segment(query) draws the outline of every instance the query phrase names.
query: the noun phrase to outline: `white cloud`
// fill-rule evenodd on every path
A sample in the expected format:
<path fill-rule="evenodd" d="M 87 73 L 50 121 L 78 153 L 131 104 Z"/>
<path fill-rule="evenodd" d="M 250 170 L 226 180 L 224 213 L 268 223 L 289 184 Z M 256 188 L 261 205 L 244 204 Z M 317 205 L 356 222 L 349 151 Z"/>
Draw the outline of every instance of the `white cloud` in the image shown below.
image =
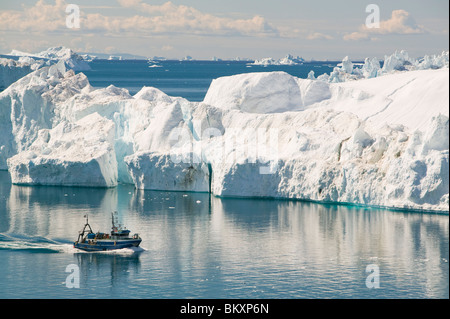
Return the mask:
<path fill-rule="evenodd" d="M 115 16 L 101 13 L 84 13 L 81 6 L 80 27 L 79 32 L 95 32 L 122 35 L 119 33 L 139 35 L 176 34 L 203 35 L 207 36 L 212 35 L 265 36 L 278 36 L 279 32 L 262 17 L 257 15 L 248 19 L 236 19 L 225 17 L 220 17 L 199 11 L 195 8 L 183 5 L 176 5 L 169 1 L 161 5 L 153 5 L 145 3 L 140 0 L 118 0 L 119 5 L 129 9 L 136 9 L 136 14 L 132 16 L 124 16 L 119 7 Z M 0 31 L 25 31 L 41 33 L 50 32 L 69 32 L 65 25 L 66 17 L 65 9 L 68 4 L 65 0 L 56 0 L 49 4 L 44 0 L 40 0 L 32 7 L 23 6 L 21 10 L 6 10 L 0 12 Z"/>
<path fill-rule="evenodd" d="M 403 10 L 394 10 L 391 15 L 391 19 L 384 21 L 380 21 L 380 27 L 377 33 L 384 34 L 393 34 L 391 33 L 400 34 L 421 34 L 425 32 L 424 27 L 416 24 L 415 20 L 412 17 L 407 11 Z"/>
<path fill-rule="evenodd" d="M 318 32 L 316 32 L 309 34 L 307 37 L 308 40 L 318 40 L 322 39 L 329 40 L 333 39 L 333 37 L 329 35 Z"/>
<path fill-rule="evenodd" d="M 128 8 L 134 8 L 140 13 L 145 13 L 145 15 L 136 15 L 131 20 L 125 19 L 125 21 L 130 22 L 123 25 L 123 29 L 133 28 L 139 30 L 155 33 L 185 33 L 203 35 L 250 35 L 255 36 L 278 35 L 278 30 L 272 26 L 262 17 L 257 15 L 249 19 L 236 19 L 220 17 L 207 13 L 202 12 L 192 7 L 181 5 L 176 5 L 169 1 L 161 5 L 153 5 L 145 3 L 140 0 L 118 0 L 119 4 Z"/>
<path fill-rule="evenodd" d="M 66 18 L 65 9 L 67 5 L 64 0 L 55 0 L 55 4 L 47 4 L 44 0 L 40 0 L 32 7 L 23 6 L 23 11 L 11 10 L 5 10 L 0 12 L 0 30 L 5 31 L 31 31 L 38 32 L 59 30 L 65 28 Z"/>
<path fill-rule="evenodd" d="M 119 0 L 117 1 L 121 6 L 126 7 L 131 7 L 139 5 L 141 2 L 141 0 Z"/>
<path fill-rule="evenodd" d="M 391 16 L 391 18 L 380 22 L 379 28 L 369 28 L 365 25 L 363 25 L 358 29 L 360 30 L 343 36 L 344 40 L 370 40 L 372 35 L 400 34 L 422 34 L 426 32 L 424 27 L 417 24 L 410 14 L 410 13 L 404 10 L 393 10 Z"/>
<path fill-rule="evenodd" d="M 343 39 L 347 41 L 352 41 L 352 40 L 356 41 L 361 40 L 370 40 L 369 33 L 367 32 L 355 32 L 348 34 L 344 35 Z"/>

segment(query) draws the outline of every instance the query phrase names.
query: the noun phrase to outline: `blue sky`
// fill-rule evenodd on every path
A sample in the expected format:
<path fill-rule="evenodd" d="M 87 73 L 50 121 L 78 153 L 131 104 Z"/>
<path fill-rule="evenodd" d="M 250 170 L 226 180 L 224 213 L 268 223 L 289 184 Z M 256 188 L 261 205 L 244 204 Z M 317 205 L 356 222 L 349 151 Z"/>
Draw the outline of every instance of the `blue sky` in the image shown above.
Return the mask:
<path fill-rule="evenodd" d="M 305 1 L 293 0 L 174 0 L 170 2 L 165 0 L 45 0 L 33 1 L 1 0 L 0 5 L 0 52 L 6 53 L 14 49 L 31 52 L 37 52 L 51 46 L 65 45 L 79 52 L 128 53 L 146 56 L 164 56 L 170 58 L 179 58 L 188 55 L 198 59 L 246 57 L 251 58 L 273 57 L 280 58 L 287 54 L 299 55 L 309 59 L 341 59 L 348 54 L 353 60 L 375 55 L 380 58 L 399 49 L 405 49 L 414 57 L 426 54 L 435 54 L 448 49 L 449 25 L 449 2 L 445 0 L 393 0 L 374 1 L 350 0 L 342 1 L 328 0 Z M 65 8 L 70 2 L 80 7 L 80 29 L 68 29 L 65 24 Z M 367 5 L 373 3 L 379 6 L 381 24 L 379 29 L 366 29 L 364 24 L 368 15 L 365 10 Z"/>

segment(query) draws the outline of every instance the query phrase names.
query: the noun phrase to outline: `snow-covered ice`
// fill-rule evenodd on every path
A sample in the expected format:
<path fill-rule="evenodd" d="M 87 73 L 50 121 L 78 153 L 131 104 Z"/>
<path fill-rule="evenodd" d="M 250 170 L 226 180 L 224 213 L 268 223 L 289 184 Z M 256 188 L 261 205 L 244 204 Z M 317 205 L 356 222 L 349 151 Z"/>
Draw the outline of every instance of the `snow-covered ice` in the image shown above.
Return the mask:
<path fill-rule="evenodd" d="M 86 60 L 68 48 L 64 47 L 54 47 L 38 53 L 29 53 L 16 50 L 12 50 L 8 55 L 14 57 L 19 57 L 18 59 L 0 58 L 0 90 L 3 90 L 13 83 L 31 72 L 36 70 L 44 66 L 49 66 L 59 63 L 63 63 L 66 69 L 71 69 L 75 71 L 87 71 L 91 69 L 88 63 L 88 60 L 93 58 L 90 56 L 86 56 Z"/>
<path fill-rule="evenodd" d="M 0 95 L 0 168 L 10 170 L 13 183 L 114 187 L 118 182 L 133 183 L 137 188 L 146 189 L 212 192 L 216 196 L 250 196 L 299 199 L 399 208 L 445 211 L 449 210 L 449 111 L 449 83 L 448 54 L 427 57 L 419 61 L 413 61 L 403 53 L 395 55 L 383 70 L 376 59 L 367 59 L 360 69 L 347 58 L 323 81 L 311 74 L 307 79 L 300 79 L 283 72 L 250 73 L 220 78 L 213 81 L 203 102 L 194 102 L 169 96 L 155 88 L 145 87 L 132 97 L 126 89 L 111 86 L 95 90 L 82 73 L 76 74 L 62 62 L 33 72 L 14 83 Z M 399 71 L 399 64 L 409 66 L 403 71 Z"/>
<path fill-rule="evenodd" d="M 214 80 L 208 90 L 203 102 L 224 109 L 238 109 L 244 112 L 255 113 L 268 113 L 303 110 L 307 106 L 325 99 L 330 98 L 329 85 L 316 81 L 296 78 L 284 72 L 262 72 L 260 73 L 251 73 L 219 78 Z"/>
<path fill-rule="evenodd" d="M 63 61 L 66 67 L 75 71 L 86 71 L 91 70 L 88 61 L 93 58 L 90 56 L 86 56 L 86 60 L 82 57 L 69 48 L 61 46 L 62 47 L 52 47 L 40 52 L 36 53 L 29 53 L 16 50 L 13 50 L 7 55 L 25 57 L 29 57 L 35 59 L 42 59 L 56 63 L 59 61 Z"/>

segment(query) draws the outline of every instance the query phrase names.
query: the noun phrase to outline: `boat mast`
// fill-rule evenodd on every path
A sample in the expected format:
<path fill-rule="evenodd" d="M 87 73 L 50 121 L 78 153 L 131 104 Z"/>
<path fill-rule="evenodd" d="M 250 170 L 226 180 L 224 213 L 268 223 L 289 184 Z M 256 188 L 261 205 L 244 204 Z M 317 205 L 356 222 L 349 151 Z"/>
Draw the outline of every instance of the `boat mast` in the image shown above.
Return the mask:
<path fill-rule="evenodd" d="M 115 221 L 117 217 L 116 215 L 116 218 L 114 214 L 117 214 L 117 212 L 113 212 L 111 213 L 112 215 L 112 230 L 113 232 L 117 232 L 118 228 L 119 227 L 115 225 Z"/>
<path fill-rule="evenodd" d="M 86 229 L 86 227 L 89 227 L 89 232 L 91 233 L 93 232 L 91 227 L 88 222 L 88 215 L 87 213 L 84 217 L 86 218 L 86 223 L 82 231 L 83 233 L 83 235 Z"/>
<path fill-rule="evenodd" d="M 78 240 L 76 241 L 80 242 L 83 238 L 86 232 L 88 233 L 92 233 L 93 232 L 91 227 L 88 222 L 88 214 L 84 215 L 85 219 L 86 217 L 86 222 L 83 228 L 79 233 Z M 87 227 L 89 227 L 89 231 L 86 230 Z"/>

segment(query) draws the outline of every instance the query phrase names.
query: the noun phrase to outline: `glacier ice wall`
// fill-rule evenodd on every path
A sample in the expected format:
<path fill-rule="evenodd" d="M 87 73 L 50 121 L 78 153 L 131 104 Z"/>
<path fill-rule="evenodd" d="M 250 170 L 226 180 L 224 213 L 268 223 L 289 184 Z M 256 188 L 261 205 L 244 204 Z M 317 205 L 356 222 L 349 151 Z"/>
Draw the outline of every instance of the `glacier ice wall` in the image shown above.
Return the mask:
<path fill-rule="evenodd" d="M 96 113 L 93 113 L 74 123 L 63 121 L 51 129 L 41 129 L 37 137 L 30 147 L 7 160 L 11 178 L 15 184 L 38 185 L 90 186 L 111 187 L 117 185 L 117 163 L 114 148 L 114 123 Z M 95 134 L 91 131 L 95 127 Z"/>
<path fill-rule="evenodd" d="M 21 62 L 15 61 L 11 59 L 0 58 L 0 91 L 6 88 L 11 84 L 33 71 L 32 65 L 31 63 Z"/>
<path fill-rule="evenodd" d="M 218 196 L 249 196 L 299 199 L 401 208 L 448 211 L 449 180 L 448 175 L 448 102 L 448 68 L 419 70 L 404 72 L 397 71 L 381 76 L 374 76 L 373 69 L 380 70 L 375 60 L 365 60 L 374 67 L 361 69 L 367 78 L 354 81 L 325 81 L 295 78 L 283 72 L 253 73 L 220 78 L 213 81 L 203 102 L 190 102 L 182 98 L 171 97 L 154 88 L 145 87 L 132 97 L 127 90 L 112 86 L 95 90 L 82 73 L 76 74 L 61 63 L 34 71 L 13 84 L 0 95 L 0 169 L 10 169 L 13 184 L 72 185 L 110 187 L 120 182 L 133 184 L 141 189 L 173 190 L 210 192 Z M 347 59 L 344 73 L 356 77 L 353 67 Z M 435 63 L 425 59 L 421 63 L 431 65 Z M 333 75 L 339 79 L 342 70 Z"/>

